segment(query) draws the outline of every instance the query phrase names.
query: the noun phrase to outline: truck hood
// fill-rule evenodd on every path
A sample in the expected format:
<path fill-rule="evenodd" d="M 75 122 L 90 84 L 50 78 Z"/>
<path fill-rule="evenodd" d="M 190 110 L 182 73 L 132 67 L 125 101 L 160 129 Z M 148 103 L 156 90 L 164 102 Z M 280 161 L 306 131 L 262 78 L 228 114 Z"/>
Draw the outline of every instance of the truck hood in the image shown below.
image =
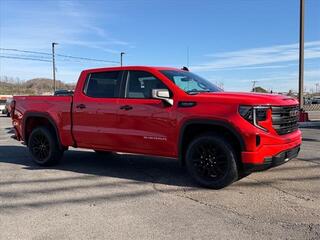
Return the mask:
<path fill-rule="evenodd" d="M 275 94 L 253 93 L 231 92 L 214 92 L 212 93 L 200 93 L 196 95 L 193 96 L 195 96 L 202 100 L 209 101 L 219 102 L 221 101 L 227 103 L 237 103 L 245 105 L 294 105 L 298 104 L 298 101 L 292 97 Z"/>

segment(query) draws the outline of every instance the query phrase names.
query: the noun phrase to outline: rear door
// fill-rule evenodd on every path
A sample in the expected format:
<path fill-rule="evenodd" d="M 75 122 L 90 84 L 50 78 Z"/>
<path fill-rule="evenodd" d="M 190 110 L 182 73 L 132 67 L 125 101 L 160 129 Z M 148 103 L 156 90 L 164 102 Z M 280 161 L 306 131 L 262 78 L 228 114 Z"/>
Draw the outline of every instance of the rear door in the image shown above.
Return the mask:
<path fill-rule="evenodd" d="M 81 95 L 74 98 L 73 130 L 74 136 L 79 146 L 82 147 L 97 149 L 113 149 L 115 146 L 114 138 L 117 134 L 117 129 L 118 118 L 117 114 L 119 107 L 119 92 L 123 71 L 106 71 L 102 72 L 93 72 L 88 75 L 81 93 L 76 94 Z"/>
<path fill-rule="evenodd" d="M 151 94 L 153 89 L 169 89 L 165 84 L 150 73 L 145 71 L 128 71 L 123 86 L 124 90 L 123 97 L 119 99 L 120 108 L 119 115 L 119 122 L 118 129 L 119 135 L 117 136 L 118 140 L 123 146 L 123 151 L 130 152 L 166 156 L 174 156 L 174 152 L 176 147 L 175 137 L 176 123 L 176 118 L 173 109 L 174 107 L 166 104 L 158 99 L 153 99 Z"/>

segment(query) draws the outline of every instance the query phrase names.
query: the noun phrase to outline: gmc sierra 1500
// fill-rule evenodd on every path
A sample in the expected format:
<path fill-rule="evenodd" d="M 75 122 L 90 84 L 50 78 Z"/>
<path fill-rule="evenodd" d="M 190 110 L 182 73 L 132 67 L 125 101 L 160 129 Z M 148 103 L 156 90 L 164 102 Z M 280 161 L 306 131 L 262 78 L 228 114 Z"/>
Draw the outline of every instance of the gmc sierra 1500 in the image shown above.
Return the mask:
<path fill-rule="evenodd" d="M 222 188 L 237 180 L 244 173 L 266 169 L 283 163 L 298 155 L 301 142 L 301 133 L 297 126 L 298 114 L 298 103 L 294 98 L 270 94 L 224 92 L 210 82 L 184 69 L 156 67 L 130 66 L 84 70 L 80 76 L 74 93 L 66 96 L 15 96 L 10 108 L 17 139 L 23 141 L 28 147 L 34 161 L 41 165 L 51 165 L 57 163 L 69 146 L 92 149 L 99 153 L 114 151 L 177 158 L 186 167 L 192 177 L 201 185 L 216 189 Z"/>

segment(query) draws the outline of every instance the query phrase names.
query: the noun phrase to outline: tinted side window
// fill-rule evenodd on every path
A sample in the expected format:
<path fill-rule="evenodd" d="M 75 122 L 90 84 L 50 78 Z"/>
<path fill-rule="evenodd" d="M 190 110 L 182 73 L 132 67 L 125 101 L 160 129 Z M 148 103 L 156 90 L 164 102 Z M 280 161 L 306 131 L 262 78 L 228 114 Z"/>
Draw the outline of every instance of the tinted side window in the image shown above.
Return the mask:
<path fill-rule="evenodd" d="M 143 71 L 130 71 L 129 70 L 127 79 L 125 97 L 128 98 L 148 98 L 146 99 L 152 98 L 152 89 L 168 89 L 164 83 L 160 80 L 153 76 L 151 73 Z"/>
<path fill-rule="evenodd" d="M 104 72 L 92 73 L 90 74 L 85 87 L 84 92 L 87 96 L 98 98 L 115 98 L 119 97 L 119 87 L 121 79 L 121 71 L 107 71 L 109 72 Z"/>

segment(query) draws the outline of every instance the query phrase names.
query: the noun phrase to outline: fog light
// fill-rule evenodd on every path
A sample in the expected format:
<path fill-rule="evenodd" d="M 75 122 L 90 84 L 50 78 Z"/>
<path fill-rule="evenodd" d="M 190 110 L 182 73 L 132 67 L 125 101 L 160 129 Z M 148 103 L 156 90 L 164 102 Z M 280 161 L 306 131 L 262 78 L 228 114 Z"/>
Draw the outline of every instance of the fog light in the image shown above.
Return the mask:
<path fill-rule="evenodd" d="M 259 146 L 261 142 L 261 137 L 258 135 L 256 135 L 256 146 Z"/>

